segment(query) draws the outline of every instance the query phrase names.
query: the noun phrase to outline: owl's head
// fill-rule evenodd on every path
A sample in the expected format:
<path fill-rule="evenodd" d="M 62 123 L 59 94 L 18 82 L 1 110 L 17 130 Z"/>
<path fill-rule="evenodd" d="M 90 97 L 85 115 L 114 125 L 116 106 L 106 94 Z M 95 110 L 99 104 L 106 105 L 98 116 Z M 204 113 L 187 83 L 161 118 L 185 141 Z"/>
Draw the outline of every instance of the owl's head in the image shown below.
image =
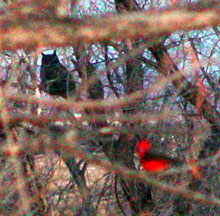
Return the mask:
<path fill-rule="evenodd" d="M 46 54 L 42 53 L 42 63 L 47 64 L 49 64 L 59 62 L 58 55 L 57 57 L 56 50 L 53 50 L 55 51 L 51 54 Z"/>

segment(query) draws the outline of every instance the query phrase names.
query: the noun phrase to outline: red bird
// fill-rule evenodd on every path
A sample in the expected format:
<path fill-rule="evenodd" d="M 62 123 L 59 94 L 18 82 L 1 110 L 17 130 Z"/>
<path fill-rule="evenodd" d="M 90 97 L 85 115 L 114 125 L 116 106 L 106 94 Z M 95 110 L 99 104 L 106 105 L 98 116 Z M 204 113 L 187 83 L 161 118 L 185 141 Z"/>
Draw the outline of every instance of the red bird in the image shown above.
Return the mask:
<path fill-rule="evenodd" d="M 169 168 L 170 165 L 179 163 L 181 161 L 174 159 L 173 159 L 166 155 L 158 152 L 152 152 L 151 147 L 151 143 L 149 139 L 144 139 L 146 140 L 142 140 L 137 143 L 137 147 L 136 151 L 140 159 L 140 162 L 142 166 L 146 171 L 153 172 L 160 172 Z"/>

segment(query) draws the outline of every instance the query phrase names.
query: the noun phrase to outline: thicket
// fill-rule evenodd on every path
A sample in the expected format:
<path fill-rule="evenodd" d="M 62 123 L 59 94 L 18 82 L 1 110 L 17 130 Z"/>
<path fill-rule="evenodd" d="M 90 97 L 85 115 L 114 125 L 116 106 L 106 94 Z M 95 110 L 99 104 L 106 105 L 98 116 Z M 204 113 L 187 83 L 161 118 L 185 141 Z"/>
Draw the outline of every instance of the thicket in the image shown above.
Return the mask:
<path fill-rule="evenodd" d="M 220 103 L 219 42 L 220 6 L 219 1 L 177 1 L 132 0 L 98 1 L 39 1 L 1 1 L 0 20 L 0 65 L 1 69 L 0 86 L 0 192 L 1 198 L 0 215 L 192 215 L 219 215 L 220 209 L 219 153 L 220 139 Z M 65 96 L 54 89 L 53 94 L 42 87 L 40 74 L 42 51 L 45 55 L 52 54 L 55 49 L 59 58 L 59 67 L 74 78 L 70 83 L 74 83 L 74 94 Z M 169 166 L 157 172 L 154 168 L 149 172 L 145 163 L 151 155 L 150 160 L 169 161 Z M 137 145 L 150 142 L 151 146 L 144 159 L 139 158 L 141 153 L 137 151 Z M 49 67 L 48 73 L 56 72 L 56 67 Z M 57 80 L 53 75 L 47 85 Z M 66 77 L 62 83 L 67 84 Z"/>

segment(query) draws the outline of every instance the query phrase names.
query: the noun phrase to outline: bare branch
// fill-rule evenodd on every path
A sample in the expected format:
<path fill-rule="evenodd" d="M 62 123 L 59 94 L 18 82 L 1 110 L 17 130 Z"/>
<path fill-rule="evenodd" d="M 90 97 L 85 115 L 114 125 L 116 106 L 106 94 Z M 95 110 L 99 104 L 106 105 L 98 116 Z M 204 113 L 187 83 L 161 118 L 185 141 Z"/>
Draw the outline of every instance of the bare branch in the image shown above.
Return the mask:
<path fill-rule="evenodd" d="M 55 46 L 59 47 L 63 46 L 72 45 L 80 41 L 89 42 L 99 42 L 113 39 L 124 39 L 137 37 L 154 38 L 176 31 L 183 30 L 202 29 L 211 26 L 218 26 L 220 23 L 220 10 L 217 1 L 209 1 L 208 3 L 192 4 L 188 6 L 171 8 L 157 11 L 147 11 L 121 14 L 117 15 L 111 14 L 99 17 L 99 18 L 90 16 L 84 17 L 81 19 L 41 17 L 40 15 L 36 13 L 32 14 L 22 13 L 22 7 L 20 6 L 12 11 L 8 10 L 0 16 L 0 50 L 13 50 L 24 47 L 34 49 L 46 46 Z"/>

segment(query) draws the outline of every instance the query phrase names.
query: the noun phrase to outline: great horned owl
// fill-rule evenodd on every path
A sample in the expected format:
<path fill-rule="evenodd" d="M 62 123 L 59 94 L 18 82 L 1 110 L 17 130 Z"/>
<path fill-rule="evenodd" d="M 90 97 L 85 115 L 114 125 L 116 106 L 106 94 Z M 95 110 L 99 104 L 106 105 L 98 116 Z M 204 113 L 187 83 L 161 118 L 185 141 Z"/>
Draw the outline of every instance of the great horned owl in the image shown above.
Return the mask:
<path fill-rule="evenodd" d="M 41 80 L 40 89 L 46 92 L 51 95 L 62 96 L 60 97 L 66 98 L 74 93 L 76 85 L 74 81 L 71 73 L 67 71 L 67 70 L 60 62 L 56 53 L 54 50 L 53 54 L 43 54 L 42 52 L 42 61 L 40 75 Z"/>
<path fill-rule="evenodd" d="M 117 12 L 130 11 L 135 11 L 140 10 L 139 6 L 135 0 L 115 0 L 115 5 Z"/>

